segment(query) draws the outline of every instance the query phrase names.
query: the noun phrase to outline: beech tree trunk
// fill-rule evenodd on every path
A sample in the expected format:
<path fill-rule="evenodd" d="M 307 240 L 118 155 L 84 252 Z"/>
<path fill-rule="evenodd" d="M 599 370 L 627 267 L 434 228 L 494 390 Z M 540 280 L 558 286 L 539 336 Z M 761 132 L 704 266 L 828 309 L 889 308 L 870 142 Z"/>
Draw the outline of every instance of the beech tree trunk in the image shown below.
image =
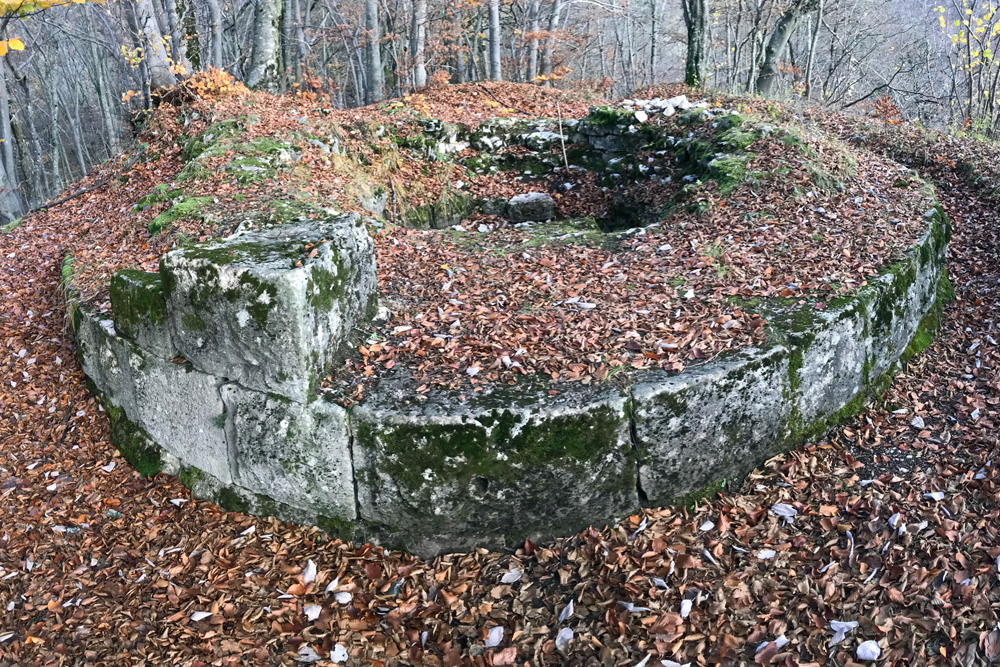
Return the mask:
<path fill-rule="evenodd" d="M 254 18 L 251 62 L 246 82 L 249 87 L 269 90 L 277 93 L 281 74 L 279 39 L 281 16 L 281 0 L 258 0 Z"/>
<path fill-rule="evenodd" d="M 811 37 L 808 55 L 805 76 L 805 88 L 804 93 L 807 100 L 811 97 L 812 87 L 813 70 L 817 43 L 823 16 L 823 0 L 819 0 L 818 6 L 816 10 L 816 16 L 814 28 Z"/>
<path fill-rule="evenodd" d="M 555 33 L 559 30 L 560 22 L 560 16 L 563 4 L 562 0 L 554 0 L 547 30 L 548 34 L 542 56 L 542 74 L 549 77 L 553 74 L 553 59 L 555 48 L 557 41 Z"/>
<path fill-rule="evenodd" d="M 530 10 L 530 18 L 529 31 L 531 35 L 529 50 L 529 58 L 527 74 L 526 78 L 529 83 L 533 83 L 538 75 L 539 71 L 539 50 L 540 42 L 538 38 L 538 34 L 540 30 L 540 0 L 531 0 Z"/>
<path fill-rule="evenodd" d="M 427 84 L 427 76 L 425 52 L 427 13 L 427 0 L 414 0 L 413 29 L 413 45 L 412 49 L 414 62 L 414 86 L 419 89 Z"/>
<path fill-rule="evenodd" d="M 135 27 L 138 32 L 138 37 L 142 44 L 143 54 L 148 70 L 149 83 L 152 88 L 164 88 L 176 84 L 176 78 L 171 69 L 171 60 L 166 47 L 167 41 L 159 29 L 153 0 L 136 0 L 134 8 Z"/>
<path fill-rule="evenodd" d="M 204 2 L 209 12 L 209 27 L 210 31 L 209 48 L 203 50 L 203 56 L 205 67 L 213 67 L 219 69 L 223 69 L 223 58 L 222 54 L 223 40 L 223 34 L 222 13 L 219 0 L 200 0 Z"/>
<path fill-rule="evenodd" d="M 18 182 L 14 154 L 14 147 L 15 141 L 12 132 L 6 68 L 0 64 L 0 135 L 3 139 L 2 161 L 0 161 L 0 203 L 0 214 L 8 222 L 17 218 L 22 214 L 24 209 L 23 202 L 16 188 Z"/>
<path fill-rule="evenodd" d="M 502 37 L 501 33 L 499 0 L 490 0 L 489 29 L 489 75 L 492 80 L 499 81 L 503 80 L 501 68 L 501 45 Z"/>
<path fill-rule="evenodd" d="M 778 68 L 778 62 L 802 18 L 818 8 L 820 0 L 794 0 L 779 20 L 774 30 L 771 34 L 764 52 L 763 60 L 757 80 L 756 89 L 762 96 L 768 96 L 772 94 L 779 75 Z"/>
<path fill-rule="evenodd" d="M 688 85 L 696 87 L 704 85 L 706 78 L 707 65 L 706 61 L 707 41 L 707 18 L 709 13 L 708 0 L 682 0 L 683 17 L 687 33 L 687 51 L 685 71 L 685 81 Z"/>
<path fill-rule="evenodd" d="M 371 104 L 384 100 L 385 90 L 384 74 L 381 57 L 381 40 L 378 5 L 377 0 L 365 0 L 365 25 L 367 34 L 366 63 L 367 74 L 366 79 L 366 103 Z"/>

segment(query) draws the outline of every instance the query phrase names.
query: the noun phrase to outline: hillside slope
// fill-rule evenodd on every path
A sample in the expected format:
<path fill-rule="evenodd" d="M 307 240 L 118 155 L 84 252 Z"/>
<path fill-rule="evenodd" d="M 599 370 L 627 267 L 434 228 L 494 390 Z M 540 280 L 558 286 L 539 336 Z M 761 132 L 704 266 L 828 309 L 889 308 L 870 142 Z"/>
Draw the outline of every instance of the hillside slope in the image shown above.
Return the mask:
<path fill-rule="evenodd" d="M 0 665 L 47 664 L 291 664 L 297 658 L 348 654 L 351 664 L 657 664 L 849 663 L 862 640 L 879 643 L 882 661 L 898 664 L 968 664 L 997 657 L 997 472 L 997 346 L 992 309 L 1000 299 L 996 203 L 990 174 L 1000 152 L 992 146 L 839 118 L 816 117 L 833 133 L 890 154 L 934 180 L 955 229 L 951 253 L 956 302 L 945 314 L 940 338 L 914 360 L 878 403 L 821 442 L 773 459 L 745 483 L 713 500 L 646 512 L 613 526 L 508 553 L 473 552 L 423 561 L 396 552 L 329 541 L 320 531 L 229 513 L 193 499 L 178 481 L 144 478 L 117 457 L 107 438 L 108 420 L 84 387 L 60 301 L 60 268 L 67 252 L 97 301 L 111 268 L 153 262 L 177 237 L 149 234 L 147 225 L 167 204 L 132 214 L 136 202 L 181 170 L 180 150 L 163 138 L 163 157 L 115 176 L 112 183 L 30 217 L 0 237 L 0 288 L 6 298 L 0 306 L 0 492 L 3 529 L 0 533 Z M 833 646 L 832 621 L 859 623 Z"/>

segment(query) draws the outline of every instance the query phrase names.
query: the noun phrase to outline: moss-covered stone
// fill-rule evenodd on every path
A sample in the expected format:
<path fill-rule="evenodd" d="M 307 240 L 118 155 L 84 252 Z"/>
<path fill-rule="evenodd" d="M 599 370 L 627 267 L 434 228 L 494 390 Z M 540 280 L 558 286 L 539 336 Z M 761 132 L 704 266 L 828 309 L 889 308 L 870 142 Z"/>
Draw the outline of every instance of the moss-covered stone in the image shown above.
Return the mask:
<path fill-rule="evenodd" d="M 214 202 L 214 198 L 210 196 L 194 197 L 182 197 L 178 198 L 170 208 L 157 216 L 149 223 L 148 228 L 149 233 L 154 236 L 162 232 L 170 225 L 179 219 L 188 217 L 203 216 L 207 206 Z"/>
<path fill-rule="evenodd" d="M 106 402 L 105 409 L 109 416 L 111 425 L 110 432 L 111 441 L 125 459 L 142 475 L 146 477 L 153 477 L 163 469 L 163 465 L 160 447 L 151 439 L 145 431 L 129 419 L 123 410 Z"/>

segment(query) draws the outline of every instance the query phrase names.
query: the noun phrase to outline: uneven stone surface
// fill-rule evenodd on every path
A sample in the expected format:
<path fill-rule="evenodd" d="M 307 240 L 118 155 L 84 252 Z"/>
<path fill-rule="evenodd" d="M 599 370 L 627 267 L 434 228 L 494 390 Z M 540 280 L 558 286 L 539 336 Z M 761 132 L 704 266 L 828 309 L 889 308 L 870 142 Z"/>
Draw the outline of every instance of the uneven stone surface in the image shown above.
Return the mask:
<path fill-rule="evenodd" d="M 167 310 L 159 274 L 133 270 L 124 270 L 116 273 L 112 278 L 110 286 L 110 297 L 115 327 L 120 334 L 133 341 L 145 351 L 164 359 L 173 358 L 178 351 L 171 340 L 167 322 Z"/>
<path fill-rule="evenodd" d="M 551 397 L 546 391 L 522 388 L 495 388 L 490 394 L 461 401 L 451 394 L 436 393 L 417 403 L 405 381 L 382 384 L 377 394 L 351 412 L 360 518 L 383 525 L 399 543 L 424 554 L 464 547 L 498 545 L 559 534 L 593 521 L 595 517 L 613 517 L 637 507 L 634 453 L 631 446 L 625 396 L 610 387 L 582 391 L 576 388 Z"/>
<path fill-rule="evenodd" d="M 169 252 L 160 260 L 171 336 L 179 351 L 199 369 L 257 390 L 281 395 L 303 403 L 313 394 L 318 375 L 333 363 L 356 325 L 375 314 L 375 268 L 372 242 L 358 215 L 347 215 L 320 221 L 311 220 L 239 235 L 228 240 Z"/>
<path fill-rule="evenodd" d="M 788 349 L 778 345 L 763 353 L 759 350 L 740 351 L 735 359 L 714 361 L 669 377 L 665 372 L 649 373 L 633 387 L 635 442 L 641 453 L 640 487 L 652 505 L 667 504 L 722 480 L 746 474 L 756 462 L 766 459 L 772 454 L 788 417 Z"/>
<path fill-rule="evenodd" d="M 226 432 L 232 447 L 233 466 L 240 486 L 268 496 L 275 501 L 329 515 L 352 519 L 356 516 L 349 433 L 346 410 L 335 404 L 320 399 L 307 407 L 284 398 L 245 389 L 235 384 L 221 386 L 221 395 L 226 407 Z"/>
<path fill-rule="evenodd" d="M 554 202 L 551 196 L 545 193 L 537 192 L 532 192 L 518 195 L 510 199 L 507 205 L 507 217 L 513 223 L 518 223 L 530 221 L 545 221 L 554 217 Z"/>

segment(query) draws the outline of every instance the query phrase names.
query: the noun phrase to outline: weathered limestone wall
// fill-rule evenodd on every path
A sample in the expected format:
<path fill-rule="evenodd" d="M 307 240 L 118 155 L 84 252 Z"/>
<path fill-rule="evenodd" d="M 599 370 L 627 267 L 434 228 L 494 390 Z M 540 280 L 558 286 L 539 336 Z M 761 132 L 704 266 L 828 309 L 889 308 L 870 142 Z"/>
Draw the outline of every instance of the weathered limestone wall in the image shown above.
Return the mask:
<path fill-rule="evenodd" d="M 938 209 L 927 212 L 927 232 L 906 257 L 856 293 L 820 312 L 809 306 L 770 311 L 768 348 L 744 350 L 675 375 L 652 371 L 632 378 L 627 386 L 561 386 L 554 396 L 547 386 L 491 387 L 468 399 L 440 390 L 418 399 L 403 374 L 384 381 L 352 412 L 316 396 L 311 379 L 335 356 L 350 327 L 371 315 L 375 285 L 371 242 L 359 218 L 352 216 L 258 232 L 167 254 L 157 275 L 122 271 L 112 280 L 112 313 L 100 313 L 85 305 L 75 307 L 74 326 L 81 365 L 112 419 L 112 441 L 140 472 L 177 474 L 197 495 L 231 509 L 319 525 L 333 535 L 403 547 L 424 554 L 481 546 L 496 547 L 574 532 L 591 523 L 601 525 L 642 505 L 663 505 L 701 492 L 724 479 L 737 479 L 767 458 L 807 438 L 821 436 L 838 420 L 859 410 L 900 362 L 927 343 L 936 326 L 949 230 L 945 215 Z"/>

